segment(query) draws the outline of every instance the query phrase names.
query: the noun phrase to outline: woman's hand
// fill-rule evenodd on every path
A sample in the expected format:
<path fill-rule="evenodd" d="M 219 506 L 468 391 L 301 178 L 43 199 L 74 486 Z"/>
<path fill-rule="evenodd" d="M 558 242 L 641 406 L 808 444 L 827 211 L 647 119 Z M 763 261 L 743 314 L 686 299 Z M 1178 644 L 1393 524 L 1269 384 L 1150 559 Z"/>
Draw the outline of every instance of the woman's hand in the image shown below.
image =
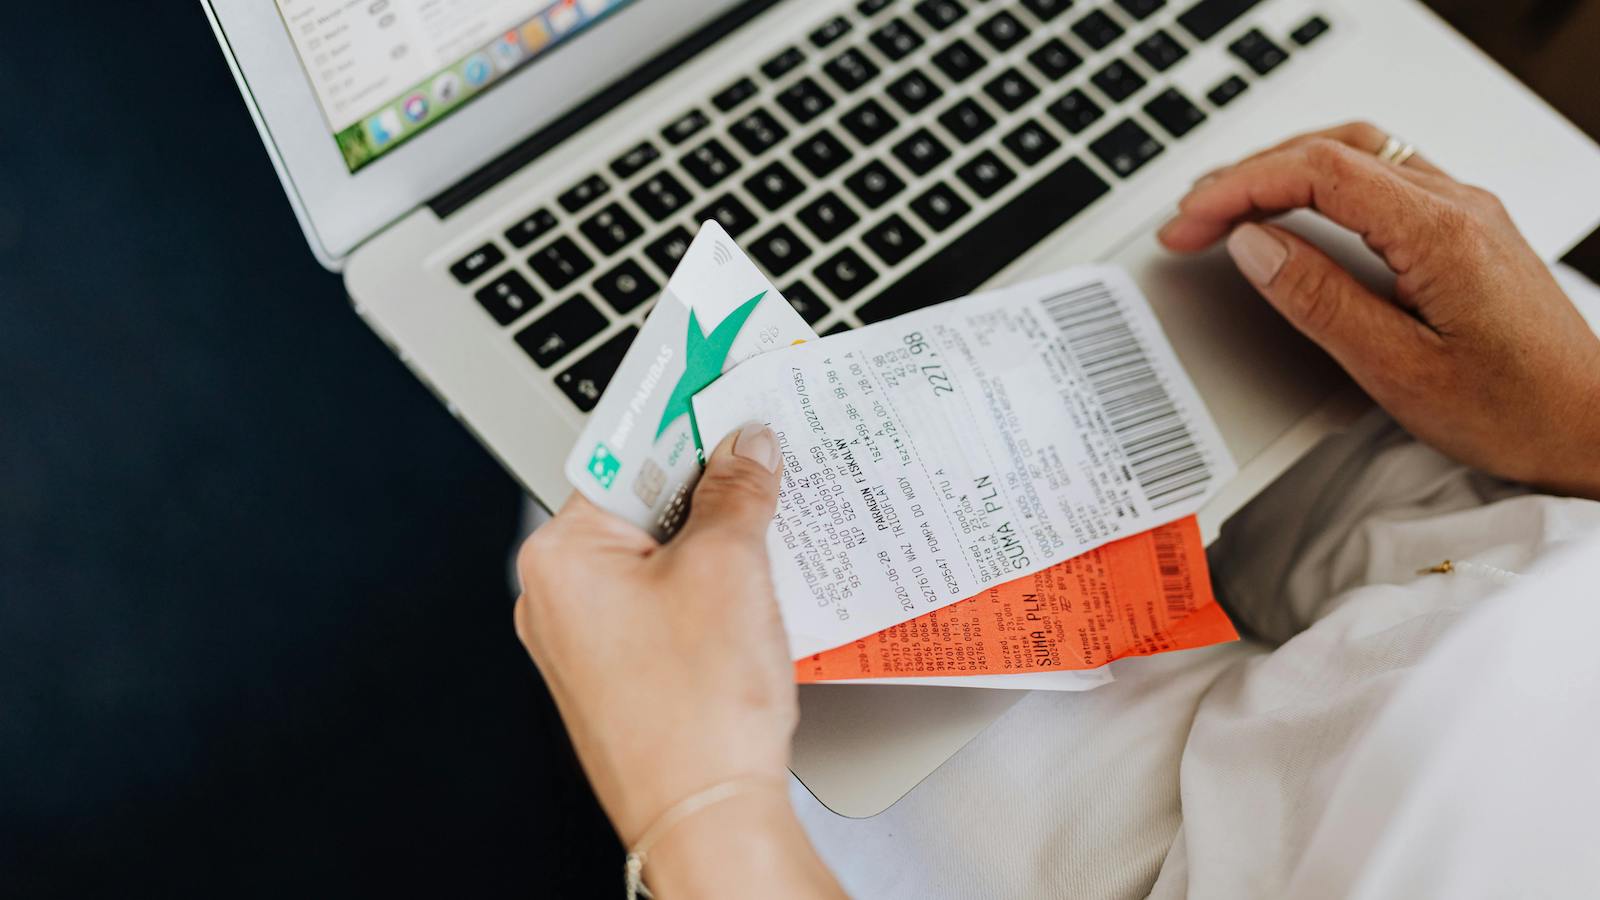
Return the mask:
<path fill-rule="evenodd" d="M 1600 498 L 1600 342 L 1492 194 L 1457 182 L 1419 156 L 1400 167 L 1377 158 L 1387 136 L 1372 125 L 1359 123 L 1296 138 L 1202 178 L 1180 204 L 1180 214 L 1161 231 L 1161 242 L 1176 252 L 1198 252 L 1224 239 L 1240 270 L 1287 320 L 1330 353 L 1369 394 L 1413 434 L 1460 461 L 1499 476 L 1563 493 Z M 1393 300 L 1375 296 L 1312 244 L 1263 219 L 1301 207 L 1312 209 L 1359 234 L 1399 277 Z"/>
<path fill-rule="evenodd" d="M 735 779 L 765 785 L 709 807 L 674 826 L 652 850 L 646 877 L 658 896 L 829 896 L 836 890 L 794 818 L 787 796 L 787 763 L 798 710 L 794 674 L 772 585 L 764 538 L 776 504 L 781 457 L 772 432 L 757 424 L 728 437 L 711 454 L 682 531 L 666 546 L 575 494 L 558 515 L 527 540 L 517 562 L 524 591 L 515 608 L 516 630 L 548 683 L 591 783 L 624 843 L 631 847 L 667 809 L 706 788 Z"/>

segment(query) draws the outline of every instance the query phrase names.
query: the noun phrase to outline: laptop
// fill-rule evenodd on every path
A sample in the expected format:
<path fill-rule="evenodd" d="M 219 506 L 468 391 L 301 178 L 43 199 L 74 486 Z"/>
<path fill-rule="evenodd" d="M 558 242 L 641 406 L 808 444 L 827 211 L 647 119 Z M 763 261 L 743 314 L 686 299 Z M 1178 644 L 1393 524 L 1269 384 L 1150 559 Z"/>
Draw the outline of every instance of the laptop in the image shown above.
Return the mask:
<path fill-rule="evenodd" d="M 1412 0 L 336 0 L 206 0 L 205 8 L 315 256 L 343 276 L 357 313 L 541 503 L 555 508 L 568 493 L 561 462 L 699 222 L 714 218 L 740 242 L 818 332 L 833 333 L 998 284 L 1093 260 L 1120 263 L 1142 284 L 1242 470 L 1201 516 L 1207 534 L 1361 405 L 1335 367 L 1256 299 L 1222 255 L 1176 260 L 1158 249 L 1152 234 L 1197 174 L 1298 131 L 1363 117 L 1395 130 L 1457 176 L 1496 189 L 1541 254 L 1553 260 L 1600 220 L 1600 152 L 1577 131 Z M 843 815 L 870 816 L 894 802 L 1012 704 L 1020 691 L 825 685 L 804 689 L 793 771 L 826 806 Z M 1360 242 L 1305 217 L 1300 224 L 1360 260 Z"/>

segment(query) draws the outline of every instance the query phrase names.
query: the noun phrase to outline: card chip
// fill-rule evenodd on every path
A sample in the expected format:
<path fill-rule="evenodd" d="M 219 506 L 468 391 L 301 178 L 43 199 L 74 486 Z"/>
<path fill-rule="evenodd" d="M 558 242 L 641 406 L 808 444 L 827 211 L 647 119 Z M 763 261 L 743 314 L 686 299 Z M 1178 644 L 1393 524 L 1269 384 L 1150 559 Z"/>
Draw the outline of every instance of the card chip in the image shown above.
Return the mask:
<path fill-rule="evenodd" d="M 667 478 L 666 473 L 654 460 L 646 459 L 641 465 L 641 471 L 632 486 L 633 492 L 644 504 L 647 509 L 653 509 L 660 497 Z"/>

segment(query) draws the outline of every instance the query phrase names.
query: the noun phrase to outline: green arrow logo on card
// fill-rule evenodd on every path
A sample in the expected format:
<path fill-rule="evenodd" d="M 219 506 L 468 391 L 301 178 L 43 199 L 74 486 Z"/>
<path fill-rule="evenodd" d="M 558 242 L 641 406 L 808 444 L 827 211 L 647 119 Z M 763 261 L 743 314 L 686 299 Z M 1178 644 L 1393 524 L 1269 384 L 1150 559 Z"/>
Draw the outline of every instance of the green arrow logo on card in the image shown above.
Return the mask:
<path fill-rule="evenodd" d="M 703 460 L 704 451 L 692 407 L 692 397 L 718 378 L 734 341 L 748 318 L 765 295 L 763 291 L 733 311 L 706 336 L 691 308 L 686 337 L 685 369 L 669 396 L 656 433 L 657 440 L 668 426 L 680 416 L 688 415 L 696 448 Z"/>

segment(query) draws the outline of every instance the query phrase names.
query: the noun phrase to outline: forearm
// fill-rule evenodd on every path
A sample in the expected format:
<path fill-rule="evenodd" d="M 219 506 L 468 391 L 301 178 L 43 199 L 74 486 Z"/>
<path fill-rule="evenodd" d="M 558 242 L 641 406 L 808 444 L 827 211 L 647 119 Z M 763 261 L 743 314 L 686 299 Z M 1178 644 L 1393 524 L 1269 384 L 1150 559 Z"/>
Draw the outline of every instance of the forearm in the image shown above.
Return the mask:
<path fill-rule="evenodd" d="M 646 883 L 660 900 L 714 900 L 755 897 L 802 900 L 845 897 L 843 892 L 815 852 L 784 794 L 764 791 L 736 796 L 699 812 L 677 825 L 651 850 L 644 874 Z"/>

